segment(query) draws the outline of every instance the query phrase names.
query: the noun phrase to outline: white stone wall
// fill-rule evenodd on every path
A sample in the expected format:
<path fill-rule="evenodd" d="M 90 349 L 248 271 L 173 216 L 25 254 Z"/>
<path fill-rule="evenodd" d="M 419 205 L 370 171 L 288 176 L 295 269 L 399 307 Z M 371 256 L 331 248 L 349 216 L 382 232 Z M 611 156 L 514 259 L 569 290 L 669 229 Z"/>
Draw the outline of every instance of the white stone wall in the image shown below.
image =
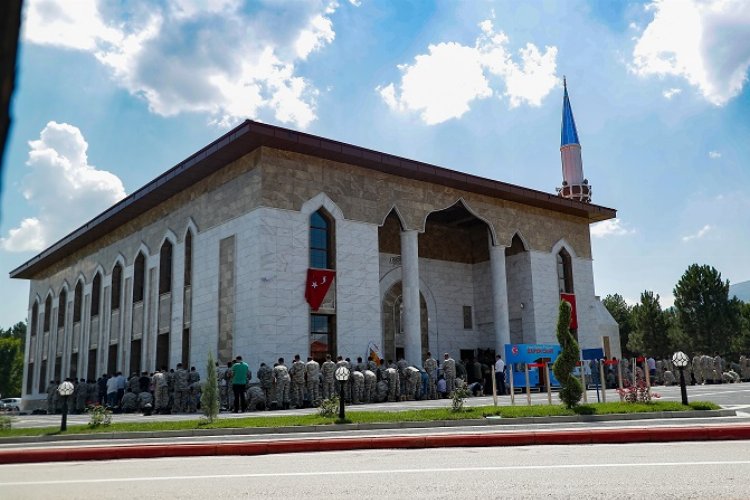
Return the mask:
<path fill-rule="evenodd" d="M 476 346 L 483 348 L 489 348 L 494 346 L 495 336 L 492 293 L 492 275 L 490 261 L 488 260 L 483 262 L 477 263 L 471 266 L 472 270 L 473 286 L 473 327 L 478 333 L 478 337 L 483 344 Z"/>
<path fill-rule="evenodd" d="M 558 286 L 556 256 L 550 253 L 545 252 L 529 251 L 530 258 L 534 311 L 534 335 L 524 339 L 529 343 L 550 343 L 557 344 L 556 333 L 556 327 L 559 303 L 559 284 Z M 575 286 L 577 279 L 574 271 L 573 281 Z"/>
<path fill-rule="evenodd" d="M 531 273 L 531 257 L 529 252 L 523 252 L 506 257 L 506 271 L 508 298 L 509 321 L 511 332 L 511 343 L 532 343 L 531 339 L 535 338 L 535 329 L 534 306 Z"/>

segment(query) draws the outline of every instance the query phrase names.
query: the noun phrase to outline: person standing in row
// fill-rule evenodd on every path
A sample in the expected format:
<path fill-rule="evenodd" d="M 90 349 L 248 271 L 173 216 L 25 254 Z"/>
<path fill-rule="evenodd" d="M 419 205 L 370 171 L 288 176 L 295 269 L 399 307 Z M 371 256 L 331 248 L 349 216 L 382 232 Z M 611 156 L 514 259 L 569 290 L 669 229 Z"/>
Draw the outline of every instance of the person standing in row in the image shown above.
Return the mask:
<path fill-rule="evenodd" d="M 456 373 L 456 362 L 451 358 L 449 353 L 445 353 L 444 356 L 443 369 L 443 373 L 445 378 L 447 395 L 449 395 L 453 393 L 455 389 Z"/>
<path fill-rule="evenodd" d="M 232 387 L 234 394 L 234 408 L 233 412 L 237 413 L 246 411 L 247 403 L 245 393 L 246 387 L 248 380 L 249 366 L 243 361 L 242 356 L 238 355 L 231 367 L 232 373 Z"/>
<path fill-rule="evenodd" d="M 496 385 L 497 394 L 501 395 L 505 395 L 506 391 L 505 382 L 505 363 L 502 359 L 499 353 L 496 358 L 494 373 Z"/>
<path fill-rule="evenodd" d="M 335 375 L 336 363 L 333 362 L 330 354 L 326 354 L 326 359 L 321 368 L 323 381 L 322 394 L 323 399 L 329 399 L 335 395 Z"/>
<path fill-rule="evenodd" d="M 424 363 L 424 368 L 429 378 L 428 381 L 428 387 L 427 391 L 429 399 L 437 399 L 436 382 L 437 384 L 437 373 L 438 365 L 436 360 L 432 357 L 430 352 L 427 353 L 427 358 Z"/>

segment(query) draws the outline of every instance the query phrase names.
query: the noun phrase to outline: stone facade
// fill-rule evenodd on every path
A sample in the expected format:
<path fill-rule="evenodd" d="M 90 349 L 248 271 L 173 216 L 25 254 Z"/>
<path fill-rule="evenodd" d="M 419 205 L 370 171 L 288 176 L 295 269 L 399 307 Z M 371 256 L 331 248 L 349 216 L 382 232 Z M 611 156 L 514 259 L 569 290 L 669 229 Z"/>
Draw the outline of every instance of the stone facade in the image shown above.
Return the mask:
<path fill-rule="evenodd" d="M 26 353 L 34 368 L 31 396 L 38 396 L 42 360 L 47 362 L 47 375 L 55 373 L 56 339 L 41 341 L 46 297 L 56 302 L 61 290 L 66 289 L 68 305 L 73 303 L 76 283 L 84 282 L 82 323 L 74 326 L 69 313 L 61 330 L 61 375 L 70 373 L 71 343 L 66 340 L 75 327 L 81 332 L 76 373 L 91 375 L 89 349 L 96 349 L 96 374 L 131 368 L 133 340 L 142 339 L 140 369 L 156 369 L 160 335 L 169 335 L 167 347 L 170 367 L 183 359 L 183 329 L 189 329 L 189 363 L 201 369 L 210 350 L 223 361 L 241 353 L 254 371 L 260 363 L 309 353 L 310 309 L 304 298 L 306 270 L 309 266 L 309 216 L 320 208 L 330 215 L 335 229 L 335 301 L 328 313 L 335 313 L 337 351 L 353 358 L 363 355 L 370 340 L 383 345 L 382 303 L 388 290 L 401 279 L 401 230 L 417 230 L 419 290 L 425 304 L 428 342 L 432 353 L 498 347 L 497 302 L 492 296 L 504 296 L 512 342 L 553 342 L 559 297 L 555 264 L 556 251 L 564 246 L 574 258 L 573 272 L 581 327 L 578 334 L 585 347 L 598 346 L 603 316 L 594 296 L 588 219 L 352 165 L 263 146 L 226 165 L 200 181 L 35 275 L 31 281 L 29 314 L 36 302 L 39 316 L 35 341 L 36 352 Z M 509 247 L 515 235 L 521 235 L 526 248 L 520 253 L 501 258 L 506 282 L 498 283 L 491 269 L 491 247 Z M 171 295 L 159 295 L 160 249 L 167 239 L 173 246 Z M 144 301 L 134 304 L 134 262 L 140 251 L 146 256 Z M 117 262 L 123 267 L 121 307 L 116 313 L 111 307 L 112 270 Z M 185 234 L 192 234 L 191 285 L 185 285 Z M 98 316 L 92 317 L 93 278 L 98 272 L 102 281 Z M 432 215 L 458 209 L 468 222 Z M 463 306 L 471 306 L 471 328 L 465 328 Z M 109 348 L 116 345 L 116 356 L 111 358 Z M 49 312 L 57 319 L 55 306 Z"/>

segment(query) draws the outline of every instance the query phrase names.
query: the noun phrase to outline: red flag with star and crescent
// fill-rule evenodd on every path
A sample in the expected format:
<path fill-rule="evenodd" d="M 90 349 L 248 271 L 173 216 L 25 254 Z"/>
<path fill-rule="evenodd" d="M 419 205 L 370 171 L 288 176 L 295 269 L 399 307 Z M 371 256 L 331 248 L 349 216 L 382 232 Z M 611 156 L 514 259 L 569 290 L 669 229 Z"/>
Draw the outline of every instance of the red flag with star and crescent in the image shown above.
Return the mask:
<path fill-rule="evenodd" d="M 560 296 L 561 300 L 568 302 L 571 306 L 571 318 L 569 328 L 574 330 L 578 328 L 577 319 L 577 315 L 575 295 L 570 293 L 561 293 Z"/>
<path fill-rule="evenodd" d="M 335 277 L 335 270 L 315 269 L 309 268 L 307 274 L 307 282 L 305 290 L 305 297 L 311 308 L 314 312 L 318 310 Z"/>

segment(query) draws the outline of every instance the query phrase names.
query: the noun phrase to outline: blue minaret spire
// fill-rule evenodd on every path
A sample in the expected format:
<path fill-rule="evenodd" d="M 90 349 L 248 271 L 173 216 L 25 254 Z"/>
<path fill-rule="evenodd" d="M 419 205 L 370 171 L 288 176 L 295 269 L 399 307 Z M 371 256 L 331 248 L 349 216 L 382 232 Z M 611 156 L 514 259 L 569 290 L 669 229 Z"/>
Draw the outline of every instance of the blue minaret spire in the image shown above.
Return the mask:
<path fill-rule="evenodd" d="M 564 90 L 562 117 L 561 144 L 561 147 L 570 144 L 580 144 L 571 105 L 570 102 L 567 89 L 566 78 L 563 78 Z"/>
<path fill-rule="evenodd" d="M 581 152 L 581 147 L 567 89 L 567 80 L 563 77 L 564 89 L 561 134 L 561 156 L 563 179 L 562 187 L 556 189 L 561 197 L 589 203 L 591 199 L 591 187 L 583 176 L 583 172 Z"/>

